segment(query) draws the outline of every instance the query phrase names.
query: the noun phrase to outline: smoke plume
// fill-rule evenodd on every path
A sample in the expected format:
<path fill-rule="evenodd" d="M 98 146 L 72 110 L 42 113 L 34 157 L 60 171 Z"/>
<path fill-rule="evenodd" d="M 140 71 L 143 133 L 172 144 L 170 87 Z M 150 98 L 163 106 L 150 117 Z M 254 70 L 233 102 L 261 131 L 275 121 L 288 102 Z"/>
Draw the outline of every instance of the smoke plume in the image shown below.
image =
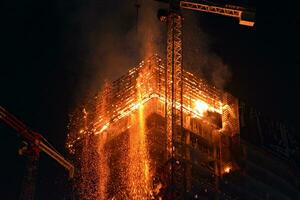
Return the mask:
<path fill-rule="evenodd" d="M 81 68 L 80 80 L 76 89 L 75 99 L 79 100 L 78 104 L 84 101 L 84 97 L 88 98 L 97 92 L 105 80 L 114 80 L 121 76 L 143 59 L 157 52 L 163 58 L 165 58 L 166 40 L 166 25 L 157 19 L 157 10 L 168 5 L 152 0 L 141 0 L 139 1 L 127 0 L 105 1 L 89 0 L 79 7 L 79 15 L 74 20 L 77 26 L 73 29 L 78 29 L 80 38 L 77 46 Z M 188 70 L 193 72 L 208 80 L 218 87 L 223 88 L 226 83 L 230 78 L 231 74 L 227 65 L 223 63 L 222 59 L 213 52 L 210 47 L 211 43 L 211 39 L 198 27 L 201 26 L 192 11 L 184 13 L 184 38 L 183 42 L 184 54 L 184 67 Z M 140 5 L 137 13 L 136 2 Z"/>
<path fill-rule="evenodd" d="M 137 1 L 129 0 L 104 1 L 92 0 L 88 0 L 85 4 L 80 7 L 78 13 L 78 17 L 71 19 L 76 21 L 75 28 L 79 30 L 79 39 L 83 42 L 71 41 L 72 42 L 77 42 L 79 47 L 76 47 L 80 53 L 81 66 L 81 70 L 79 85 L 77 89 L 77 96 L 75 96 L 79 104 L 87 98 L 96 93 L 106 79 L 110 80 L 114 80 L 125 74 L 131 68 L 137 65 L 143 59 L 155 53 L 163 54 L 164 47 L 163 34 L 166 25 L 161 23 L 156 16 L 157 11 L 161 4 L 152 0 Z M 140 5 L 137 13 L 136 2 Z"/>
<path fill-rule="evenodd" d="M 196 74 L 205 79 L 217 87 L 223 89 L 230 80 L 231 76 L 231 72 L 228 65 L 224 63 L 220 56 L 213 52 L 212 47 L 212 38 L 207 35 L 201 28 L 201 21 L 198 20 L 196 14 L 190 11 L 188 13 L 184 13 L 184 25 L 183 50 L 184 54 L 183 58 L 184 66 L 187 70 L 191 71 Z"/>

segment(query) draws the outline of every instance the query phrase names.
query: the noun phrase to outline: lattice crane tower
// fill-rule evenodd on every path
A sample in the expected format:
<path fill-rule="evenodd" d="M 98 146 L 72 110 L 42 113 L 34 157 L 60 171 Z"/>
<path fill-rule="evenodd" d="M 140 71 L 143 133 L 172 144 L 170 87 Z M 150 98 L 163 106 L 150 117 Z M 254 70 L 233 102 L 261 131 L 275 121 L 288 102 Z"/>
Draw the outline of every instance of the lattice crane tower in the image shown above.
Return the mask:
<path fill-rule="evenodd" d="M 247 26 L 254 26 L 254 20 L 255 12 L 240 6 L 224 5 L 217 4 L 209 1 L 199 1 L 195 2 L 175 0 L 168 1 L 164 0 L 157 0 L 162 2 L 169 3 L 169 10 L 164 10 L 160 9 L 158 12 L 158 18 L 162 21 L 167 23 L 167 48 L 165 81 L 166 87 L 165 93 L 166 99 L 165 106 L 166 110 L 165 112 L 167 140 L 168 163 L 168 167 L 170 170 L 170 185 L 174 184 L 174 162 L 174 148 L 173 141 L 174 131 L 182 131 L 182 127 L 183 122 L 182 115 L 182 106 L 180 106 L 180 109 L 176 109 L 176 102 L 180 102 L 180 105 L 182 105 L 183 85 L 182 77 L 183 67 L 182 39 L 183 37 L 182 31 L 183 27 L 183 18 L 180 12 L 181 8 L 203 12 L 213 13 L 225 16 L 236 18 L 239 20 L 239 24 Z M 181 130 L 175 129 L 176 124 L 180 126 Z M 170 197 L 173 199 L 171 191 Z"/>

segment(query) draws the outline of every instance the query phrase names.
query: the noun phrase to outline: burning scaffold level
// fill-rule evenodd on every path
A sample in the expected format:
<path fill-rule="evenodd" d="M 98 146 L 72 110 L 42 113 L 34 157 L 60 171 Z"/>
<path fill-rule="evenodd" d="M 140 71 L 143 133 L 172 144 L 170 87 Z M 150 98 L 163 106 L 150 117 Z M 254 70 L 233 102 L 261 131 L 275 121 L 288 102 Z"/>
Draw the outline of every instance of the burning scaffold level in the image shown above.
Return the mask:
<path fill-rule="evenodd" d="M 97 120 L 93 121 L 93 131 L 89 133 L 96 135 L 102 133 L 111 127 L 121 119 L 128 116 L 133 112 L 139 109 L 139 107 L 154 99 L 158 100 L 162 105 L 167 101 L 171 101 L 165 98 L 165 76 L 166 70 L 162 60 L 157 54 L 144 61 L 140 62 L 138 66 L 128 71 L 128 73 L 112 83 L 106 83 L 97 97 Z M 215 87 L 210 85 L 203 79 L 201 79 L 189 72 L 184 70 L 183 77 L 183 103 L 176 102 L 176 107 L 179 111 L 182 105 L 184 113 L 203 120 L 209 122 L 209 118 L 205 119 L 205 114 L 208 118 L 209 114 L 214 115 L 215 125 L 218 125 L 220 131 L 226 131 L 232 135 L 239 133 L 238 110 L 238 106 L 237 99 L 228 93 L 220 90 Z M 69 134 L 67 146 L 70 151 L 75 143 L 82 138 L 84 131 L 82 128 L 77 134 Z M 140 96 L 137 96 L 137 91 L 140 91 Z M 137 77 L 142 77 L 139 82 Z"/>
<path fill-rule="evenodd" d="M 90 184 L 98 183 L 98 187 L 88 191 L 93 191 L 103 198 L 116 198 L 145 199 L 167 196 L 170 185 L 166 179 L 166 162 L 169 162 L 167 156 L 166 112 L 167 104 L 171 101 L 166 95 L 166 77 L 168 73 L 163 61 L 157 54 L 141 63 L 119 79 L 110 83 L 105 83 L 102 89 L 90 105 L 83 110 L 81 118 L 71 124 L 70 133 L 68 137 L 67 148 L 75 155 L 80 154 L 79 162 L 86 177 L 81 177 L 82 181 L 91 179 Z M 182 77 L 182 100 L 175 102 L 175 114 L 174 141 L 174 158 L 177 164 L 184 163 L 185 173 L 180 181 L 174 182 L 179 189 L 181 184 L 185 185 L 186 191 L 176 192 L 185 195 L 195 184 L 191 179 L 191 168 L 186 160 L 193 160 L 197 162 L 202 158 L 193 158 L 193 149 L 187 146 L 203 140 L 207 149 L 202 151 L 207 154 L 206 164 L 210 166 L 211 173 L 220 175 L 234 169 L 235 165 L 230 160 L 227 150 L 222 147 L 222 151 L 225 156 L 221 162 L 220 140 L 221 134 L 230 137 L 239 133 L 238 101 L 233 96 L 210 85 L 204 80 L 199 78 L 187 71 L 183 70 Z M 178 127 L 181 119 L 177 116 L 182 116 L 182 127 Z M 93 177 L 89 176 L 89 170 L 94 172 Z M 94 162 L 86 167 L 86 162 Z M 96 152 L 101 155 L 95 157 L 95 153 L 90 152 Z M 175 177 L 181 177 L 178 173 Z M 93 141 L 93 146 L 89 144 Z M 177 195 L 179 199 L 183 197 Z M 84 147 L 79 148 L 80 144 Z"/>

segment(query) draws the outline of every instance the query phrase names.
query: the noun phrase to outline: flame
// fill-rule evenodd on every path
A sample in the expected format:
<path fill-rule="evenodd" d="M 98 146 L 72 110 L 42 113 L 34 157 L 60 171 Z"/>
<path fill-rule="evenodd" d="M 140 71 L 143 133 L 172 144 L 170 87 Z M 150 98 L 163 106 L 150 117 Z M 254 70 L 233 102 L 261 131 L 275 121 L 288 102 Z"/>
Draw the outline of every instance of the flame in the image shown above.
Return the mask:
<path fill-rule="evenodd" d="M 154 65 L 148 62 L 142 61 L 139 66 L 130 70 L 127 75 L 114 82 L 110 83 L 100 94 L 95 103 L 95 111 L 92 106 L 82 110 L 82 118 L 74 135 L 68 135 L 68 141 L 67 146 L 69 150 L 74 148 L 76 142 L 88 136 L 93 135 L 101 141 L 98 143 L 99 163 L 98 172 L 93 173 L 101 180 L 97 183 L 91 183 L 98 186 L 97 191 L 103 199 L 151 199 L 153 192 L 163 186 L 158 186 L 152 190 L 152 179 L 155 172 L 155 166 L 150 165 L 149 147 L 147 141 L 147 129 L 145 121 L 147 116 L 153 111 L 164 116 L 164 109 L 165 103 L 169 104 L 172 100 L 165 97 L 164 78 L 165 67 Z M 200 119 L 204 122 L 209 121 L 209 117 L 206 118 L 206 111 L 215 112 L 221 115 L 235 116 L 233 111 L 227 103 L 223 101 L 221 92 L 197 78 L 189 72 L 185 72 L 184 77 L 184 91 L 182 95 L 183 100 L 175 99 L 175 106 L 177 110 L 182 110 L 183 115 Z M 127 133 L 126 137 L 123 149 L 119 143 L 113 147 L 109 146 L 109 141 L 119 133 Z M 191 130 L 190 119 L 183 123 L 184 128 Z M 226 166 L 223 170 L 224 173 L 230 173 L 232 166 Z M 147 103 L 152 100 L 158 105 L 153 108 Z M 114 157 L 112 152 L 119 149 L 124 150 Z M 118 163 L 114 169 L 111 168 L 114 163 L 118 159 L 123 161 Z M 110 182 L 115 176 L 121 183 Z M 89 170 L 89 165 L 85 163 L 85 169 Z M 87 149 L 92 147 L 86 146 Z M 157 62 L 161 62 L 160 58 Z M 82 162 L 87 160 L 82 159 Z"/>
<path fill-rule="evenodd" d="M 138 109 L 138 113 L 130 115 L 133 122 L 133 124 L 137 124 L 135 128 L 131 128 L 130 131 L 129 152 L 128 157 L 129 162 L 128 167 L 128 186 L 130 199 L 138 199 L 136 200 L 148 199 L 151 190 L 150 189 L 151 184 L 150 182 L 149 167 L 148 148 L 146 142 L 145 120 L 144 116 L 145 116 L 143 103 L 143 96 L 142 85 L 140 82 L 140 76 L 137 83 L 137 98 L 139 102 L 134 105 L 133 109 Z"/>
<path fill-rule="evenodd" d="M 231 171 L 231 167 L 230 166 L 226 166 L 225 168 L 224 166 L 224 173 L 230 173 Z"/>
<path fill-rule="evenodd" d="M 204 116 L 204 113 L 207 112 L 208 108 L 209 108 L 208 104 L 202 101 L 198 100 L 196 100 L 195 103 L 195 109 L 197 113 L 201 116 Z"/>
<path fill-rule="evenodd" d="M 183 108 L 183 112 L 189 113 L 193 113 L 193 117 L 200 118 L 204 117 L 204 113 L 208 111 L 216 112 L 221 114 L 222 112 L 222 108 L 218 109 L 215 108 L 200 100 L 195 100 L 195 104 L 194 108 L 191 107 L 187 105 L 182 105 L 177 101 L 176 100 L 175 105 L 178 110 L 182 106 Z M 113 119 L 112 118 L 112 122 L 116 122 L 121 119 L 132 114 L 135 110 L 139 110 L 140 108 L 141 107 L 149 101 L 154 98 L 159 98 L 160 102 L 163 103 L 167 100 L 165 98 L 155 93 L 152 93 L 152 94 L 139 100 L 138 102 L 130 104 L 129 106 L 125 107 L 120 111 L 118 112 L 118 116 Z M 100 129 L 99 127 L 99 131 L 95 131 L 95 135 L 100 134 L 104 131 L 109 128 L 110 124 L 111 123 L 107 122 Z"/>
<path fill-rule="evenodd" d="M 98 183 L 99 188 L 98 188 L 100 196 L 99 194 L 99 200 L 103 200 L 107 199 L 107 189 L 108 179 L 110 171 L 109 172 L 108 162 L 107 153 L 105 149 L 105 145 L 107 134 L 102 134 L 99 140 L 98 141 L 98 150 L 100 155 L 99 160 L 99 179 L 100 181 Z"/>

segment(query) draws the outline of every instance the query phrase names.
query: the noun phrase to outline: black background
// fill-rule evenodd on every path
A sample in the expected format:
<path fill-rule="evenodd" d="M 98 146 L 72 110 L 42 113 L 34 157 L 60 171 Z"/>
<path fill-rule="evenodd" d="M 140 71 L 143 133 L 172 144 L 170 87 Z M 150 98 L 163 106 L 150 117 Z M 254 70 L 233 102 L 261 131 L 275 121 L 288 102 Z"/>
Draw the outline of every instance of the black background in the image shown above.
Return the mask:
<path fill-rule="evenodd" d="M 77 93 L 82 93 L 82 75 L 84 71 L 85 62 L 82 58 L 90 51 L 85 43 L 84 35 L 79 27 L 78 22 L 82 14 L 81 10 L 91 2 L 96 5 L 99 12 L 95 18 L 95 22 L 100 18 L 102 12 L 114 16 L 119 14 L 114 10 L 114 6 L 122 5 L 121 1 L 99 2 L 95 4 L 95 1 L 56 1 L 17 0 L 2 2 L 1 21 L 1 42 L 0 105 L 16 115 L 33 129 L 45 136 L 62 154 L 67 155 L 64 146 L 67 131 L 68 115 L 81 99 Z M 296 11 L 296 2 L 282 2 L 276 3 L 272 1 L 249 2 L 256 7 L 257 15 L 255 29 L 243 28 L 229 18 L 206 14 L 198 14 L 203 31 L 214 38 L 213 47 L 214 51 L 229 65 L 232 72 L 232 78 L 226 88 L 231 93 L 257 108 L 267 115 L 286 121 L 295 127 L 298 123 L 298 115 L 300 108 L 298 101 L 298 91 L 299 77 L 298 73 L 299 61 L 299 17 Z M 18 156 L 17 151 L 21 140 L 15 132 L 1 123 L 0 128 L 1 137 L 0 142 L 1 161 L 0 174 L 0 199 L 17 199 L 20 191 L 24 168 L 24 158 Z M 37 199 L 68 199 L 67 190 L 67 176 L 63 168 L 46 156 L 41 154 L 38 176 L 37 193 Z M 132 10 L 134 16 L 134 1 L 127 1 Z"/>

